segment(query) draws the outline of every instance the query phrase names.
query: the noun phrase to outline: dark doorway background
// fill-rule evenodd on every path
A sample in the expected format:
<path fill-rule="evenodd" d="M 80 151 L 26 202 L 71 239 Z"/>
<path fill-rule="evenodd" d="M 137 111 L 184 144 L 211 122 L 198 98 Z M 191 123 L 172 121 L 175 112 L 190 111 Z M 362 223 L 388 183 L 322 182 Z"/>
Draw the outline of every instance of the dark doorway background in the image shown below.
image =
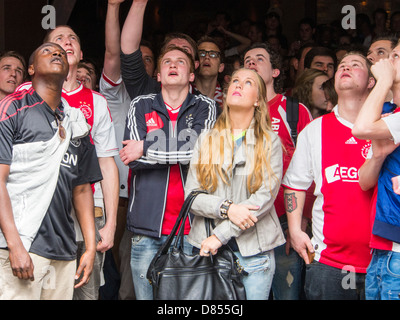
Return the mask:
<path fill-rule="evenodd" d="M 389 14 L 400 9 L 400 0 L 368 0 L 363 1 L 345 0 L 186 0 L 149 0 L 146 10 L 143 37 L 147 39 L 156 39 L 158 34 L 163 34 L 169 31 L 180 31 L 188 33 L 200 32 L 205 22 L 214 17 L 217 12 L 225 10 L 231 17 L 232 21 L 237 22 L 245 18 L 263 23 L 265 14 L 269 8 L 275 7 L 280 9 L 282 13 L 283 32 L 290 42 L 295 39 L 298 30 L 297 24 L 300 19 L 307 16 L 313 18 L 319 24 L 326 24 L 342 18 L 341 8 L 345 5 L 354 5 L 358 13 L 364 13 L 372 17 L 372 12 L 377 8 L 384 8 Z M 57 11 L 57 24 L 68 24 L 76 31 L 82 40 L 82 48 L 86 58 L 95 59 L 101 67 L 104 51 L 104 23 L 107 7 L 107 0 L 0 0 L 0 51 L 7 50 L 15 50 L 21 52 L 27 59 L 30 54 L 41 42 L 46 32 L 41 25 L 42 18 L 46 15 L 41 13 L 42 7 L 48 4 L 53 5 Z M 121 21 L 123 22 L 133 0 L 126 0 L 121 6 Z"/>

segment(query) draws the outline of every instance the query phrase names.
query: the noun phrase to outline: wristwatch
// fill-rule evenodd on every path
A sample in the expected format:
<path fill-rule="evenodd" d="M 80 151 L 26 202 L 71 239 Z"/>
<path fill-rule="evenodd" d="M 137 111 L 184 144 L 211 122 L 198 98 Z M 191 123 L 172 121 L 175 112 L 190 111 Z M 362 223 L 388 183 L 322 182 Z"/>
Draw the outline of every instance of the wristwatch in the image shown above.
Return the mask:
<path fill-rule="evenodd" d="M 220 213 L 221 217 L 225 219 L 228 218 L 228 211 L 230 207 L 233 202 L 234 201 L 230 200 L 226 199 L 227 200 L 224 200 L 220 207 Z"/>

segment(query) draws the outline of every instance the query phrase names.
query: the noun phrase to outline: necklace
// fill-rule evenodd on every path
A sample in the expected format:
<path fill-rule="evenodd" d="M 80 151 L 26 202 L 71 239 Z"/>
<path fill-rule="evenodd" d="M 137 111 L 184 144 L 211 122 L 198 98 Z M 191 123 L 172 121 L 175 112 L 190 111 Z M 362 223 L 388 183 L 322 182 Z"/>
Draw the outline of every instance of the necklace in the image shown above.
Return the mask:
<path fill-rule="evenodd" d="M 58 127 L 58 131 L 60 139 L 63 140 L 64 140 L 66 136 L 66 132 L 65 129 L 62 125 L 63 116 L 61 114 L 55 113 L 55 120 Z"/>

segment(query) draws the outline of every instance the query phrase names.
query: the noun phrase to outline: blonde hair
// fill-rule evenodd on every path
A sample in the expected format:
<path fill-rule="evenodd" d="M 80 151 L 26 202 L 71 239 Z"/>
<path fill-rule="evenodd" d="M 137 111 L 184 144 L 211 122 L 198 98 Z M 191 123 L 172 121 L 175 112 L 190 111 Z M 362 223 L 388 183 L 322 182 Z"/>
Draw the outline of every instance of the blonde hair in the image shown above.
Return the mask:
<path fill-rule="evenodd" d="M 227 186 L 230 182 L 229 179 L 232 168 L 233 159 L 231 159 L 226 172 L 223 168 L 224 160 L 224 154 L 227 150 L 231 150 L 233 156 L 233 139 L 231 133 L 231 124 L 229 115 L 230 109 L 224 98 L 223 110 L 221 114 L 218 118 L 213 129 L 207 133 L 200 142 L 199 159 L 196 165 L 197 178 L 202 189 L 212 193 L 218 188 L 218 176 Z M 266 96 L 266 87 L 264 81 L 256 72 L 251 70 L 256 75 L 258 91 L 258 105 L 255 109 L 253 118 L 254 126 L 247 129 L 254 131 L 255 143 L 254 153 L 252 155 L 246 154 L 248 160 L 252 161 L 251 168 L 247 178 L 247 188 L 251 195 L 261 187 L 267 172 L 269 181 L 273 177 L 277 179 L 270 165 L 271 154 L 272 150 L 272 140 L 270 135 L 271 129 L 271 122 L 267 107 Z M 232 79 L 237 72 L 244 69 L 238 69 L 233 73 Z M 229 85 L 233 84 L 231 79 Z M 243 142 L 246 143 L 246 137 Z"/>

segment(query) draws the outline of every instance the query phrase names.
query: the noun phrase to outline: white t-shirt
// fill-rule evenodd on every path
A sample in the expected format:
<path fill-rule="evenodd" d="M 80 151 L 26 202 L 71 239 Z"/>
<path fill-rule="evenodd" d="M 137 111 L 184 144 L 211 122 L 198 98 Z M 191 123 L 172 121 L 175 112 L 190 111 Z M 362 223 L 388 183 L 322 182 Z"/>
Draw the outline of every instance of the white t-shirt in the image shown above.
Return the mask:
<path fill-rule="evenodd" d="M 119 149 L 123 148 L 122 142 L 124 139 L 124 135 L 126 123 L 126 119 L 130 106 L 131 99 L 126 89 L 121 77 L 117 82 L 114 82 L 107 77 L 103 72 L 99 82 L 100 92 L 104 95 L 108 102 L 108 104 L 113 120 L 116 138 Z M 120 197 L 128 198 L 128 183 L 129 167 L 122 162 L 118 154 L 114 158 L 119 171 L 120 189 Z"/>

